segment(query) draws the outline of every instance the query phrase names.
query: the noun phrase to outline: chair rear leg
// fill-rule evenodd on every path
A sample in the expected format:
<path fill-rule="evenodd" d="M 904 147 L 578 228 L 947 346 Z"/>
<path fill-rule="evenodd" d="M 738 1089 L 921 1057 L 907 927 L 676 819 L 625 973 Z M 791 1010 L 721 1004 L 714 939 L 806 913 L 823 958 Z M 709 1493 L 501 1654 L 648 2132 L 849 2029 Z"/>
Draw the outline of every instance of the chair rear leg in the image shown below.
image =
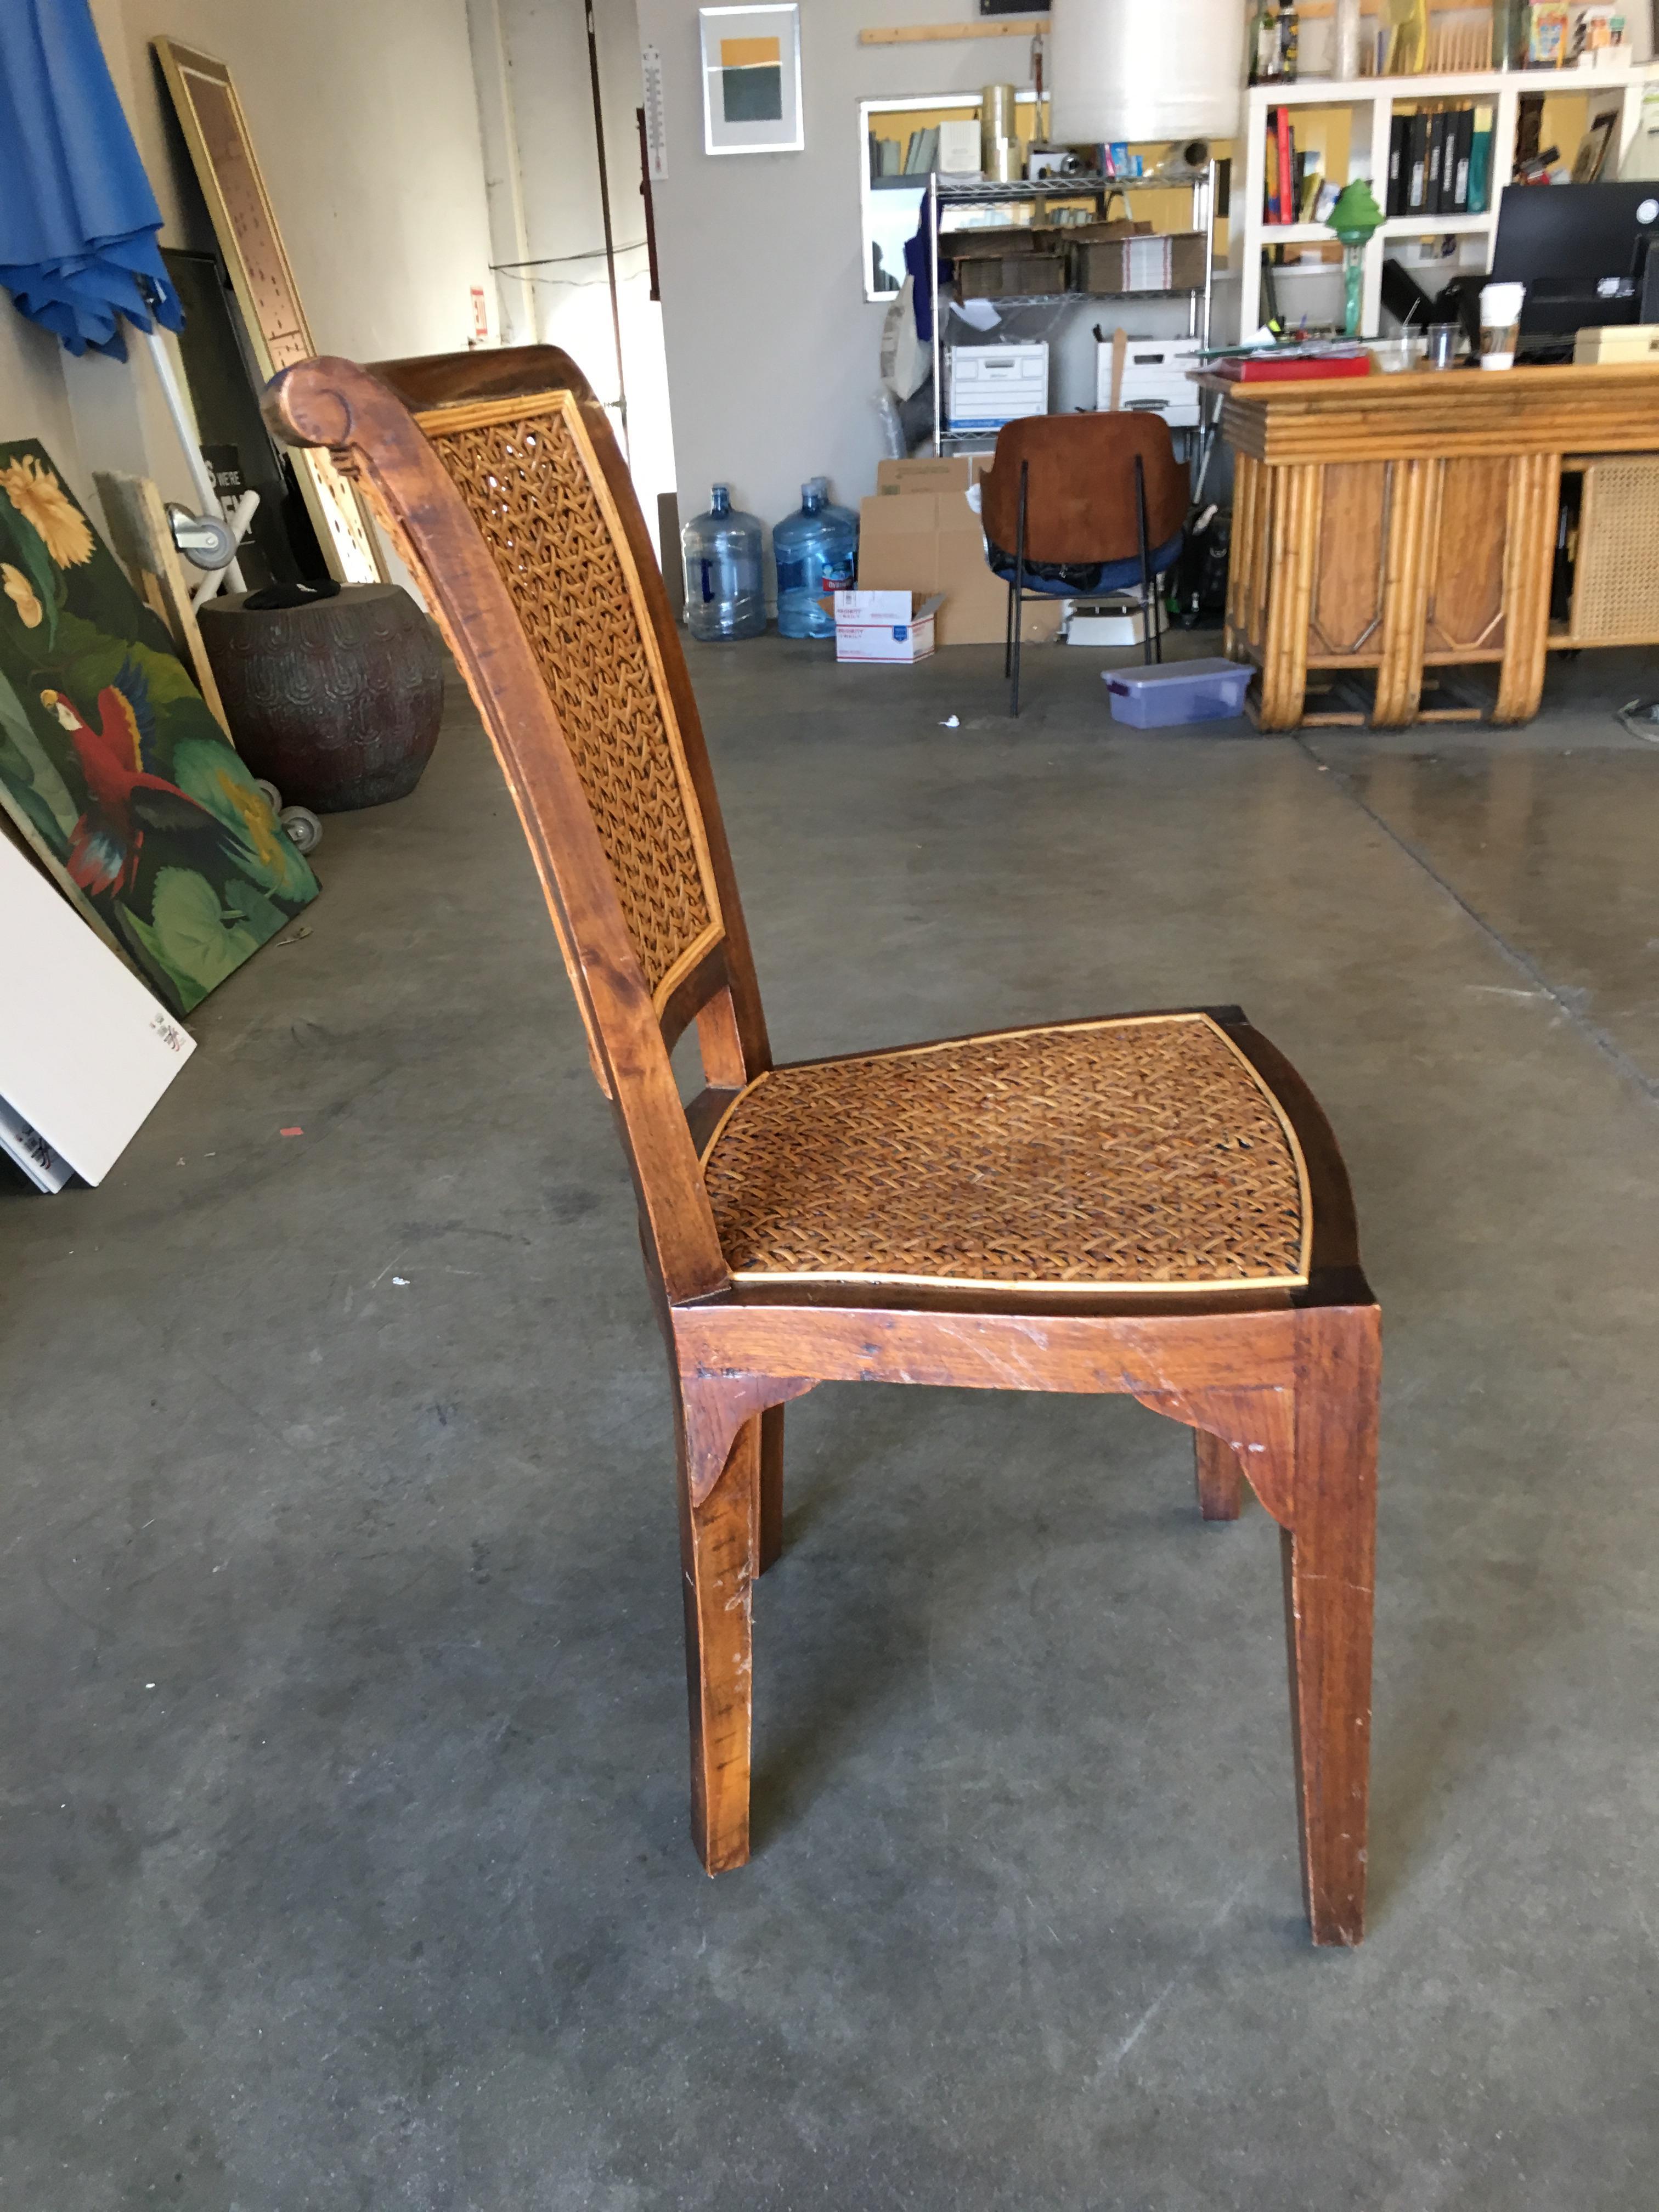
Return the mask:
<path fill-rule="evenodd" d="M 1222 1438 L 1200 1428 L 1194 1431 L 1197 1498 L 1201 1517 L 1207 1522 L 1231 1522 L 1239 1518 L 1242 1499 L 1243 1470 L 1237 1453 Z"/>
<path fill-rule="evenodd" d="M 694 1843 L 710 1875 L 743 1865 L 749 1857 L 752 1680 L 751 1584 L 759 1544 L 762 1416 L 754 1416 L 739 1429 L 718 1483 L 700 1506 L 692 1503 L 682 1443 L 681 1534 L 691 1759 L 691 1821 Z"/>
<path fill-rule="evenodd" d="M 1025 571 L 1024 561 L 1029 489 L 1029 462 L 1021 461 L 1017 530 L 1016 569 L 1011 613 L 1012 627 L 1012 716 L 1018 718 L 1019 700 Z"/>
<path fill-rule="evenodd" d="M 1291 1525 L 1282 1536 L 1291 1713 L 1304 1895 L 1313 1939 L 1316 1944 L 1355 1945 L 1363 1936 L 1366 1858 L 1380 1327 L 1376 1309 L 1310 1309 L 1300 1316 Z"/>
<path fill-rule="evenodd" d="M 784 1486 L 784 1406 L 779 1405 L 764 1411 L 760 1418 L 759 1528 L 757 1573 L 764 1573 L 781 1557 L 783 1547 Z"/>
<path fill-rule="evenodd" d="M 1150 665 L 1153 659 L 1152 570 L 1148 520 L 1146 499 L 1144 463 L 1140 453 L 1135 453 L 1133 462 L 1143 636 L 1143 664 Z"/>

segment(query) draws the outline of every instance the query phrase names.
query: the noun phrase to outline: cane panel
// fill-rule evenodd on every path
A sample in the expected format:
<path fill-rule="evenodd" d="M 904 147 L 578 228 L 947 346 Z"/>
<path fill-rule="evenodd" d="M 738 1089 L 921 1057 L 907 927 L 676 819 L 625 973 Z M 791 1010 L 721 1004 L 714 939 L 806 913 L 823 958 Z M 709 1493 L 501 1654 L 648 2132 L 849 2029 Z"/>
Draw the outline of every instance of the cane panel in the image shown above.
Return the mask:
<path fill-rule="evenodd" d="M 933 1283 L 945 1286 L 1168 1290 L 1296 1286 L 1306 1282 L 1311 1224 L 1305 1168 L 1291 1128 L 1255 1070 L 1208 1016 L 1194 1013 L 1071 1024 L 774 1070 L 755 1080 L 728 1110 L 702 1155 L 705 1179 L 724 1254 L 734 1278 Z"/>
<path fill-rule="evenodd" d="M 719 932 L 719 906 L 699 815 L 652 626 L 616 511 L 573 395 L 554 392 L 431 411 L 417 418 L 476 522 L 508 591 L 538 664 L 592 812 L 633 944 L 649 988 L 659 1002 Z"/>

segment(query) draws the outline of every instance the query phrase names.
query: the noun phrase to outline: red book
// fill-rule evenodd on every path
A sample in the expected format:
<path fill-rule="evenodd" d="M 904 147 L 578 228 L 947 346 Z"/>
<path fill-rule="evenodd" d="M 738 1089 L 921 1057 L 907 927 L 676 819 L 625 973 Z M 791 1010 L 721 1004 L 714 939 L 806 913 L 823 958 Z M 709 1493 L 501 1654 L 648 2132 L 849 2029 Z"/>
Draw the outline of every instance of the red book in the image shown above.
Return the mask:
<path fill-rule="evenodd" d="M 1277 130 L 1279 187 L 1278 220 L 1283 222 L 1294 222 L 1297 211 L 1295 205 L 1294 174 L 1288 107 L 1281 106 L 1277 112 Z"/>
<path fill-rule="evenodd" d="M 1359 377 L 1369 375 L 1372 365 L 1368 353 L 1349 356 L 1294 356 L 1267 351 L 1225 359 L 1215 364 L 1214 373 L 1226 380 L 1253 383 Z"/>

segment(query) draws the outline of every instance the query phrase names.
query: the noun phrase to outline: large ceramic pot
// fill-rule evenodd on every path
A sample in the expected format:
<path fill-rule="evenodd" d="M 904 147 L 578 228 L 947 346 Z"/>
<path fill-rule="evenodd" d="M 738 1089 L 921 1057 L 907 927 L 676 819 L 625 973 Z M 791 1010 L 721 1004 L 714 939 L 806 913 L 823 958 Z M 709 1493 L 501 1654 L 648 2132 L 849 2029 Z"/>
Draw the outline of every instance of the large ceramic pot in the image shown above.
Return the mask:
<path fill-rule="evenodd" d="M 389 584 L 358 584 L 298 606 L 258 611 L 246 607 L 243 595 L 221 595 L 198 610 L 204 643 L 222 699 L 232 738 L 252 772 L 277 786 L 283 800 L 323 812 L 362 808 L 404 798 L 415 788 L 436 743 L 442 708 L 446 659 L 434 628 L 404 590 Z"/>

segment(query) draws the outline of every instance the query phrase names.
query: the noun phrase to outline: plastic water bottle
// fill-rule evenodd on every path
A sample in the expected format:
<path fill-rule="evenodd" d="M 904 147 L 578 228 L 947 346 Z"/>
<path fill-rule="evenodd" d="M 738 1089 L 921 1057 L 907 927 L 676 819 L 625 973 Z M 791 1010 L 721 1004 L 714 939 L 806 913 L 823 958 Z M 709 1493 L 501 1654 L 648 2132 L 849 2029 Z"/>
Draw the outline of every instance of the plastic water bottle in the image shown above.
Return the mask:
<path fill-rule="evenodd" d="M 763 526 L 758 517 L 732 508 L 727 485 L 718 483 L 712 487 L 710 509 L 685 525 L 682 532 L 687 621 L 694 638 L 705 641 L 744 639 L 763 634 L 766 626 L 762 567 Z"/>
<path fill-rule="evenodd" d="M 848 585 L 855 573 L 859 520 L 852 511 L 829 503 L 827 479 L 819 476 L 803 484 L 801 509 L 775 526 L 773 536 L 778 591 L 778 625 L 781 635 L 798 638 L 831 638 L 835 634 L 835 617 L 820 602 L 829 583 Z"/>

